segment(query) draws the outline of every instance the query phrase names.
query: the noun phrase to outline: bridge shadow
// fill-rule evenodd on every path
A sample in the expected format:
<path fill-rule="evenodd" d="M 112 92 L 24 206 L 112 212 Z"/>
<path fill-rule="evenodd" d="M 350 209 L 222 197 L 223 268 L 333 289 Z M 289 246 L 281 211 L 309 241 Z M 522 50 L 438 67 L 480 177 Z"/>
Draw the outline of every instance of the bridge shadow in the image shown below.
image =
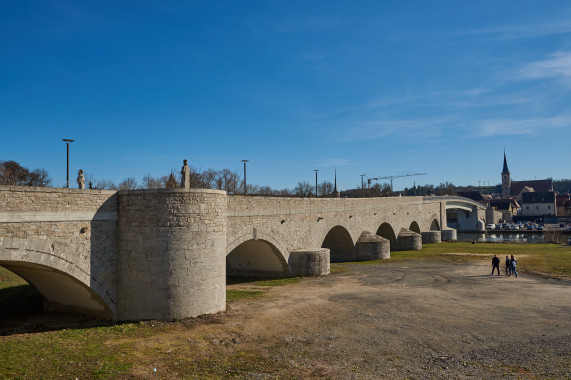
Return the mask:
<path fill-rule="evenodd" d="M 259 281 L 266 281 L 279 279 L 284 277 L 259 276 L 254 277 L 238 276 L 226 276 L 226 285 L 231 285 L 242 284 L 251 283 Z"/>
<path fill-rule="evenodd" d="M 99 319 L 80 313 L 70 313 L 50 311 L 44 311 L 42 295 L 31 285 L 17 285 L 0 289 L 0 336 L 7 336 L 17 334 L 46 332 L 71 328 L 88 328 L 106 325 L 113 325 L 111 321 Z"/>

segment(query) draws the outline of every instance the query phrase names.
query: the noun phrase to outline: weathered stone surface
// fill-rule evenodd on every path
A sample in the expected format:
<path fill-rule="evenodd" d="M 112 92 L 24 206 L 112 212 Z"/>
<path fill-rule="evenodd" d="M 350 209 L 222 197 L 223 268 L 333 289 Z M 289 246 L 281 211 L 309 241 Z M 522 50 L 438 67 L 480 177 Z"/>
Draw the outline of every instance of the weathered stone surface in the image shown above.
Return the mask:
<path fill-rule="evenodd" d="M 422 250 L 422 239 L 421 235 L 410 230 L 404 228 L 400 230 L 399 235 L 397 239 L 397 245 L 398 249 L 403 251 L 408 250 Z"/>
<path fill-rule="evenodd" d="M 356 244 L 356 260 L 359 261 L 375 260 L 380 259 L 390 259 L 390 241 L 375 234 L 368 232 L 364 232 L 360 237 Z"/>
<path fill-rule="evenodd" d="M 441 231 L 442 242 L 443 241 L 456 241 L 457 239 L 457 231 L 454 229 L 450 229 L 448 228 Z"/>
<path fill-rule="evenodd" d="M 226 271 L 225 261 L 226 253 L 226 192 L 214 190 L 168 189 L 161 191 L 138 190 L 119 193 L 119 236 L 120 246 L 118 259 L 119 271 L 118 282 L 119 320 L 141 320 L 148 319 L 171 320 L 197 316 L 224 310 L 226 305 L 225 291 Z"/>
<path fill-rule="evenodd" d="M 116 191 L 83 191 L 76 189 L 64 189 L 21 187 L 0 187 L 0 265 L 12 270 L 34 285 L 44 297 L 46 306 L 51 309 L 75 311 L 79 311 L 100 317 L 114 319 L 117 312 L 117 199 Z"/>
<path fill-rule="evenodd" d="M 425 244 L 436 243 L 440 243 L 441 241 L 441 232 L 439 231 L 424 231 L 426 232 L 421 232 L 422 238 L 422 243 Z"/>
<path fill-rule="evenodd" d="M 290 253 L 289 260 L 289 265 L 291 276 L 319 276 L 328 275 L 330 272 L 330 251 L 326 248 L 311 248 L 307 249 L 295 250 Z"/>

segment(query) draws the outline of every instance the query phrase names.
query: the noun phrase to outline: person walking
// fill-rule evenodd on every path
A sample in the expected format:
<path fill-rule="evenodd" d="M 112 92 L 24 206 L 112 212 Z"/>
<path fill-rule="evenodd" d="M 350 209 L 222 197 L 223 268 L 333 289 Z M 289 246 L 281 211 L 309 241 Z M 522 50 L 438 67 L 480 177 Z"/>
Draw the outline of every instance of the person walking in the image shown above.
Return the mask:
<path fill-rule="evenodd" d="M 508 255 L 506 255 L 505 264 L 505 274 L 506 276 L 510 276 L 511 274 L 511 264 L 510 259 Z"/>
<path fill-rule="evenodd" d="M 516 278 L 518 277 L 516 268 L 517 264 L 515 257 L 512 254 L 511 257 L 510 262 L 511 266 L 510 266 L 512 274 L 514 274 Z"/>
<path fill-rule="evenodd" d="M 497 256 L 497 254 L 495 254 L 492 260 L 492 271 L 491 275 L 495 274 L 494 273 L 494 270 L 497 269 L 497 274 L 499 277 L 500 273 L 499 268 L 500 260 Z"/>

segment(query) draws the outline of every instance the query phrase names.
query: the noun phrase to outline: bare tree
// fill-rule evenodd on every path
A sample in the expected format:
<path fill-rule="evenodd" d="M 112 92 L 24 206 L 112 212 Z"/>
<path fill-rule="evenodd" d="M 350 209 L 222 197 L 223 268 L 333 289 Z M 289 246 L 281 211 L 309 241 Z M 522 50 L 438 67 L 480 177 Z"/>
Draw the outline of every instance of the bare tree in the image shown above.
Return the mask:
<path fill-rule="evenodd" d="M 112 180 L 99 180 L 96 185 L 95 188 L 101 190 L 118 190 L 118 188 Z"/>
<path fill-rule="evenodd" d="M 296 196 L 303 197 L 308 197 L 312 195 L 312 191 L 313 189 L 309 182 L 305 181 L 303 182 L 298 182 L 297 186 L 293 189 L 293 191 Z"/>
<path fill-rule="evenodd" d="M 213 188 L 217 188 L 216 184 L 216 180 L 220 173 L 212 169 L 208 169 L 201 173 L 197 171 L 196 178 L 193 182 L 193 177 L 191 174 L 191 188 L 205 188 L 209 189 Z"/>
<path fill-rule="evenodd" d="M 38 168 L 36 169 L 30 173 L 29 184 L 30 186 L 45 187 L 49 186 L 50 185 L 52 181 L 49 177 L 48 172 L 44 169 L 40 169 Z"/>
<path fill-rule="evenodd" d="M 239 190 L 240 178 L 239 174 L 235 171 L 233 172 L 228 169 L 224 169 L 218 173 L 217 171 L 217 176 L 214 181 L 217 189 L 224 190 L 230 194 L 237 194 Z"/>
<path fill-rule="evenodd" d="M 331 182 L 327 181 L 323 181 L 322 183 L 318 185 L 318 187 L 319 193 L 321 197 L 331 197 L 334 191 L 334 186 Z"/>
<path fill-rule="evenodd" d="M 149 174 L 147 174 L 147 175 L 143 177 L 142 182 L 139 188 L 146 189 L 153 189 L 164 188 L 165 186 L 163 181 L 159 178 L 155 178 L 153 177 Z"/>
<path fill-rule="evenodd" d="M 132 177 L 128 177 L 119 183 L 118 188 L 118 190 L 133 190 L 137 189 L 137 183 L 136 179 Z"/>

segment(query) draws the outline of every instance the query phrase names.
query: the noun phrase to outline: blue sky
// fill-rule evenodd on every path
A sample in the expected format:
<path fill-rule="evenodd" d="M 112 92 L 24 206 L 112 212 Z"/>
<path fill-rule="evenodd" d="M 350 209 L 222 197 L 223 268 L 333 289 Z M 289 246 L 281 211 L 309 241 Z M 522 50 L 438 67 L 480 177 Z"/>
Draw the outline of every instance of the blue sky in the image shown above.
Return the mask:
<path fill-rule="evenodd" d="M 6 0 L 0 1 L 0 160 L 14 160 L 29 168 L 46 168 L 58 187 L 65 183 L 66 150 L 62 138 L 72 138 L 70 170 L 74 179 L 79 168 L 96 178 L 118 182 L 127 177 L 162 176 L 179 169 L 185 157 L 195 169 L 228 169 L 242 171 L 241 159 L 248 159 L 248 183 L 291 189 L 300 181 L 314 182 L 314 169 L 319 169 L 319 180 L 331 180 L 336 167 L 341 190 L 360 185 L 360 174 L 376 177 L 422 172 L 428 175 L 395 179 L 394 190 L 418 184 L 437 184 L 446 181 L 459 185 L 477 184 L 479 180 L 499 184 L 505 146 L 512 179 L 570 178 L 571 107 L 571 4 L 567 1 L 202 1 L 34 1 Z"/>

